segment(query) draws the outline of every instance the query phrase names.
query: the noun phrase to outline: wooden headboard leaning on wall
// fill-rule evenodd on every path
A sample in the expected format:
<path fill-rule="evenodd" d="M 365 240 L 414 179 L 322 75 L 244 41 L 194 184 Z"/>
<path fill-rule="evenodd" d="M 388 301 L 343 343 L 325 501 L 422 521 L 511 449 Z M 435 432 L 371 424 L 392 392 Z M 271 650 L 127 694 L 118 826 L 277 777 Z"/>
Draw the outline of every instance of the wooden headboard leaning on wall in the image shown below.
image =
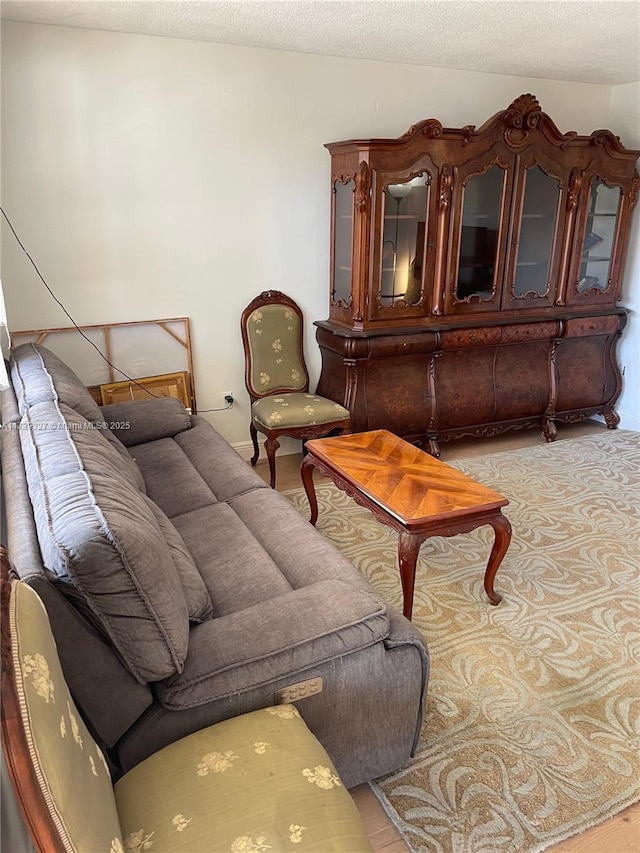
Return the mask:
<path fill-rule="evenodd" d="M 193 414 L 197 414 L 189 317 L 175 318 L 18 331 L 10 333 L 12 346 L 30 342 L 42 344 L 51 350 L 73 369 L 86 385 L 99 405 L 150 396 L 178 397 Z"/>

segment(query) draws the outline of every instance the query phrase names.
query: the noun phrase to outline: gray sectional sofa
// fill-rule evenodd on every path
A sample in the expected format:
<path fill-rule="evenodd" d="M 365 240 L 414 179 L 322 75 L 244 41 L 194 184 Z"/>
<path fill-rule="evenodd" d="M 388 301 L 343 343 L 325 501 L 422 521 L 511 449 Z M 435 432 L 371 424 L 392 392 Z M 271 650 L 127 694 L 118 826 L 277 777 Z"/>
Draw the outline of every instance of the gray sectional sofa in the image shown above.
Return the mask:
<path fill-rule="evenodd" d="M 348 787 L 392 771 L 408 762 L 419 736 L 428 674 L 428 654 L 423 638 L 405 618 L 382 600 L 355 568 L 277 493 L 270 489 L 206 420 L 189 414 L 178 400 L 156 399 L 99 407 L 71 369 L 43 346 L 26 344 L 13 349 L 10 362 L 11 388 L 2 394 L 2 474 L 9 555 L 14 569 L 38 591 L 49 614 L 67 681 L 91 731 L 109 756 L 115 774 L 128 770 L 151 753 L 189 733 L 226 718 L 291 699 L 328 752 Z"/>

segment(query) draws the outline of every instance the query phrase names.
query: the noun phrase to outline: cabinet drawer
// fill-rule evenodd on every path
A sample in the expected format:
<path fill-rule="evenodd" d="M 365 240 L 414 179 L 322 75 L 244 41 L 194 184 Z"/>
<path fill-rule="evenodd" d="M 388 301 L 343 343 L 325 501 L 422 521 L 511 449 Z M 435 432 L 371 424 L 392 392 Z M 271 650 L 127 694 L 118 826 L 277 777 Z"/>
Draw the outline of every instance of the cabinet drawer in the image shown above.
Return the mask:
<path fill-rule="evenodd" d="M 437 340 L 437 335 L 433 332 L 426 331 L 418 334 L 390 335 L 371 337 L 368 342 L 369 346 L 368 353 L 369 357 L 374 358 L 428 354 L 436 350 Z"/>
<path fill-rule="evenodd" d="M 509 326 L 505 326 L 501 328 L 501 341 L 504 343 L 513 343 L 525 341 L 548 340 L 552 339 L 558 335 L 559 325 L 555 320 L 551 322 L 520 324 Z"/>
<path fill-rule="evenodd" d="M 620 319 L 618 315 L 611 315 L 602 317 L 578 318 L 568 320 L 565 337 L 569 338 L 611 334 L 617 332 L 620 327 Z"/>
<path fill-rule="evenodd" d="M 501 338 L 501 331 L 500 327 L 488 327 L 486 328 L 480 328 L 449 330 L 442 333 L 442 338 L 441 349 L 446 350 L 469 347 L 487 346 L 499 343 Z"/>

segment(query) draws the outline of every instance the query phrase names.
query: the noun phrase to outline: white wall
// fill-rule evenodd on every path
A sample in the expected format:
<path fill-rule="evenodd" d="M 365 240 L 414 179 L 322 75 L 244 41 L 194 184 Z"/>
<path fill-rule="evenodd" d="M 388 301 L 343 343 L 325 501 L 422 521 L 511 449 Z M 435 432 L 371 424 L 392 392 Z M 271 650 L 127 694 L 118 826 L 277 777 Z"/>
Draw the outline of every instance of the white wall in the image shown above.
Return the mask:
<path fill-rule="evenodd" d="M 623 384 L 623 392 L 617 406 L 617 410 L 621 417 L 620 427 L 640 431 L 640 212 L 636 211 L 632 224 L 632 233 L 625 270 L 625 278 L 622 303 L 629 309 L 628 325 L 618 348 L 618 360 L 624 371 Z M 627 147 L 640 150 L 640 82 L 613 87 L 611 95 L 611 111 L 609 125 Z"/>
<path fill-rule="evenodd" d="M 483 122 L 523 92 L 533 92 L 562 130 L 583 133 L 609 126 L 612 115 L 624 114 L 624 95 L 612 102 L 610 87 L 334 58 L 183 40 L 4 22 L 2 29 L 2 203 L 53 290 L 80 324 L 187 315 L 191 317 L 199 408 L 219 406 L 219 392 L 233 390 L 238 402 L 232 411 L 208 416 L 228 439 L 236 444 L 248 441 L 248 400 L 244 389 L 239 317 L 244 306 L 262 289 L 279 288 L 298 300 L 307 319 L 307 356 L 314 383 L 321 366 L 311 321 L 328 317 L 330 158 L 322 143 L 359 136 L 398 136 L 421 118 L 436 117 L 449 126 Z M 10 321 L 14 329 L 69 324 L 2 226 L 2 268 Z"/>

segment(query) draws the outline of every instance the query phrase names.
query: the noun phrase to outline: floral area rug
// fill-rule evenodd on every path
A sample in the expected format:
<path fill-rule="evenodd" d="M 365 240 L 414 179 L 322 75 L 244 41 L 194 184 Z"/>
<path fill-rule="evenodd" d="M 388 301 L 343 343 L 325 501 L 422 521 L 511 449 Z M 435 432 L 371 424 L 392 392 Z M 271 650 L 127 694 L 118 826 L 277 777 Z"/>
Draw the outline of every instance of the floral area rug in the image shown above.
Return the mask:
<path fill-rule="evenodd" d="M 411 765 L 372 784 L 377 796 L 413 851 L 438 853 L 534 853 L 598 823 L 640 798 L 640 432 L 608 431 L 591 436 L 457 461 L 450 464 L 508 497 L 511 503 L 503 511 L 513 526 L 513 539 L 494 583 L 504 600 L 493 608 L 483 592 L 483 576 L 493 537 L 490 526 L 457 537 L 428 539 L 421 547 L 412 620 L 427 640 L 431 656 L 431 671 L 421 743 Z M 396 535 L 331 484 L 318 485 L 319 530 L 349 558 L 389 602 L 401 609 Z M 309 514 L 303 490 L 287 495 L 303 515 Z"/>

